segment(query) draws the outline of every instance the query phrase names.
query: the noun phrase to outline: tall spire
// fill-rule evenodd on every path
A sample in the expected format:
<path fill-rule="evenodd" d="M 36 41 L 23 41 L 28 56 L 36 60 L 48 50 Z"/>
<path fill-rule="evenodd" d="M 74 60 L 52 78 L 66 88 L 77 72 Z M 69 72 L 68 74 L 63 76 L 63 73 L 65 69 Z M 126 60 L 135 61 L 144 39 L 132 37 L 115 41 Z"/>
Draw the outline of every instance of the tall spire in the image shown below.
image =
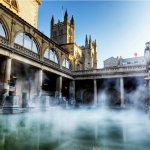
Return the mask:
<path fill-rule="evenodd" d="M 95 45 L 95 49 L 97 46 L 96 40 L 95 38 L 95 44 L 94 42 Z"/>
<path fill-rule="evenodd" d="M 91 34 L 89 37 L 89 47 L 91 48 L 92 47 L 92 43 Z"/>
<path fill-rule="evenodd" d="M 70 20 L 71 25 L 74 25 L 74 18 L 72 14 L 71 22 Z"/>
<path fill-rule="evenodd" d="M 66 9 L 64 17 L 64 22 L 67 23 L 68 21 L 68 13 Z"/>
<path fill-rule="evenodd" d="M 88 45 L 88 38 L 86 33 L 85 44 L 85 46 Z"/>
<path fill-rule="evenodd" d="M 91 44 L 92 43 L 91 36 L 90 34 L 89 39 L 89 44 Z"/>
<path fill-rule="evenodd" d="M 54 25 L 54 16 L 52 16 L 51 21 L 51 29 Z"/>

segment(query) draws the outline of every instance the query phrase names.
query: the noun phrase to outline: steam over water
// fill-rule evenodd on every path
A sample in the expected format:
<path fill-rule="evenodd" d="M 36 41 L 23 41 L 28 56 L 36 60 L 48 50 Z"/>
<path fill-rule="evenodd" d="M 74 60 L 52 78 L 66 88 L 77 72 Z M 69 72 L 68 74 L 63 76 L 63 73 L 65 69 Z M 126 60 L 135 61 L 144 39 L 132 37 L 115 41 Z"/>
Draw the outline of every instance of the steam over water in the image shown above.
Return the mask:
<path fill-rule="evenodd" d="M 147 115 L 141 112 L 134 110 L 109 110 L 105 109 L 77 110 L 65 110 L 56 108 L 52 108 L 49 112 L 28 113 L 24 114 L 12 115 L 0 115 L 0 150 L 150 150 L 150 121 Z"/>

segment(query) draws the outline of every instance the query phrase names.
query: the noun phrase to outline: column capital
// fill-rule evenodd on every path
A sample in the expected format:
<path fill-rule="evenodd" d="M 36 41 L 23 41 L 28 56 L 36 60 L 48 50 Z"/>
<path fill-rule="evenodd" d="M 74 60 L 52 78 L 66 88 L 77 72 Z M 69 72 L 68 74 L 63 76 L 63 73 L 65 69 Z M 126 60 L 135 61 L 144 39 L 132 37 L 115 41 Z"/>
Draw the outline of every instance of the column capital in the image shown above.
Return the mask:
<path fill-rule="evenodd" d="M 14 59 L 10 56 L 5 57 L 8 59 L 12 59 L 10 60 Z"/>

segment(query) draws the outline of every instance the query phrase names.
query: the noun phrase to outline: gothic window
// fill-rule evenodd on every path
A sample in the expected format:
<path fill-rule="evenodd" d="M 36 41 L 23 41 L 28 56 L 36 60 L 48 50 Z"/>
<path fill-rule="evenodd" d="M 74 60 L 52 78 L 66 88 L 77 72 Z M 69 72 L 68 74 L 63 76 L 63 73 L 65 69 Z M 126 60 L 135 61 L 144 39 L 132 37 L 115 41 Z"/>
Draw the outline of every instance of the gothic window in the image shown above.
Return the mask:
<path fill-rule="evenodd" d="M 17 10 L 18 12 L 18 5 L 16 0 L 3 0 L 7 3 L 8 3 L 9 6 Z"/>
<path fill-rule="evenodd" d="M 36 45 L 34 38 L 30 35 L 26 33 L 20 33 L 16 36 L 15 41 L 15 43 L 20 45 L 36 53 L 38 53 L 37 43 Z"/>
<path fill-rule="evenodd" d="M 46 49 L 45 54 L 44 52 L 44 57 L 56 63 L 58 63 L 58 61 L 57 56 L 55 51 L 51 49 Z"/>
<path fill-rule="evenodd" d="M 62 63 L 63 67 L 64 67 L 69 69 L 70 67 L 70 62 L 66 59 L 64 59 L 63 61 L 63 65 Z"/>
<path fill-rule="evenodd" d="M 2 22 L 0 22 L 0 36 L 5 37 L 6 37 L 5 29 L 4 28 L 4 24 L 3 26 Z"/>

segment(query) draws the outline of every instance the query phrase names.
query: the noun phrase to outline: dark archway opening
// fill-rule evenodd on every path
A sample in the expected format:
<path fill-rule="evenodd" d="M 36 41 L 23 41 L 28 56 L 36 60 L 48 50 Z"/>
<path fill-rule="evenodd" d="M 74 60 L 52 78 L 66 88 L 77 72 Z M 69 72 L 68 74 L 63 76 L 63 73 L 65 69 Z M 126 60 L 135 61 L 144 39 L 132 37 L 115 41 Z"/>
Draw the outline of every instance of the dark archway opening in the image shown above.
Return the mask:
<path fill-rule="evenodd" d="M 129 78 L 124 78 L 124 82 L 125 94 L 125 105 L 130 107 L 132 106 L 140 108 L 144 108 L 147 104 L 148 106 L 149 100 L 149 94 L 145 86 L 146 82 L 145 83 L 144 77 L 127 77 Z"/>
<path fill-rule="evenodd" d="M 101 79 L 97 80 L 97 84 L 98 98 L 98 105 L 103 106 L 120 106 L 121 101 L 120 98 L 120 82 L 118 78 L 113 78 L 109 79 Z"/>
<path fill-rule="evenodd" d="M 69 99 L 69 88 L 70 80 L 66 78 L 63 77 L 62 80 L 62 96 L 66 98 L 67 99 Z"/>
<path fill-rule="evenodd" d="M 55 96 L 56 86 L 56 80 L 58 76 L 58 75 L 45 71 L 43 71 L 43 77 L 42 92 L 43 94 L 49 96 Z"/>
<path fill-rule="evenodd" d="M 77 80 L 76 83 L 76 99 L 77 103 L 80 103 L 84 105 L 92 105 L 94 101 L 94 81 L 89 79 L 90 80 Z"/>

